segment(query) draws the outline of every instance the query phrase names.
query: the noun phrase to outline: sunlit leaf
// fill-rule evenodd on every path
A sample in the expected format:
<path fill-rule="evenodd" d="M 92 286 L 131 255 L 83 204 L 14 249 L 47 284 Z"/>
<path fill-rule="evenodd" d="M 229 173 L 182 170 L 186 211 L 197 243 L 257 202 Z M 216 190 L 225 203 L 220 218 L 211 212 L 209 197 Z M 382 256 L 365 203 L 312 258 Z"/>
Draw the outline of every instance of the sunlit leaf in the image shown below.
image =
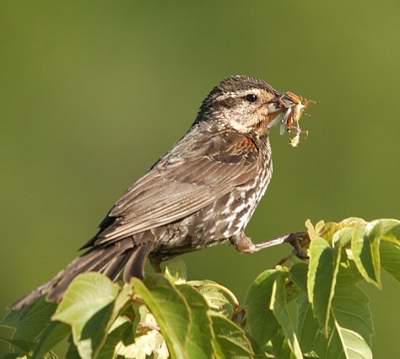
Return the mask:
<path fill-rule="evenodd" d="M 241 359 L 254 358 L 254 352 L 250 342 L 243 329 L 225 317 L 212 312 L 211 317 L 214 334 L 213 348 L 216 354 L 216 358 L 221 359 Z"/>
<path fill-rule="evenodd" d="M 134 290 L 144 301 L 152 313 L 155 317 L 167 344 L 170 354 L 172 358 L 183 359 L 187 358 L 185 345 L 190 324 L 190 315 L 189 308 L 185 301 L 185 299 L 174 286 L 171 282 L 161 275 L 156 274 L 147 277 L 145 283 L 138 279 L 133 279 Z"/>
<path fill-rule="evenodd" d="M 224 309 L 228 306 L 230 306 L 231 308 L 228 312 L 232 313 L 232 308 L 231 302 L 228 299 L 225 294 L 216 288 L 211 286 L 205 286 L 198 289 L 202 296 L 204 297 L 208 304 L 210 308 L 216 311 L 224 311 Z"/>
<path fill-rule="evenodd" d="M 390 242 L 385 241 L 381 241 L 380 248 L 381 260 L 383 268 L 399 281 L 400 281 L 400 246 L 397 245 Z"/>
<path fill-rule="evenodd" d="M 120 318 L 120 320 L 117 320 L 117 325 L 113 326 L 113 328 L 108 334 L 103 344 L 96 357 L 96 359 L 106 359 L 113 358 L 118 343 L 126 341 L 127 343 L 126 339 L 130 337 L 131 341 L 129 342 L 132 343 L 133 341 L 132 325 L 131 321 L 125 318 Z"/>
<path fill-rule="evenodd" d="M 160 333 L 156 330 L 150 330 L 143 334 L 136 336 L 134 343 L 130 344 L 125 344 L 121 342 L 117 344 L 114 356 L 115 358 L 116 354 L 118 358 L 139 359 L 155 358 L 160 359 L 167 359 L 169 355 L 164 339 Z M 105 356 L 98 359 L 109 359 L 111 356 Z"/>
<path fill-rule="evenodd" d="M 371 350 L 369 346 L 365 341 L 364 338 L 354 331 L 341 327 L 339 323 L 335 321 L 333 328 L 328 338 L 324 338 L 321 334 L 317 339 L 315 348 L 320 358 L 327 359 L 371 359 L 373 358 Z"/>
<path fill-rule="evenodd" d="M 341 248 L 347 247 L 351 242 L 355 228 L 350 227 L 346 227 L 340 229 L 332 235 L 332 244 L 334 247 Z"/>
<path fill-rule="evenodd" d="M 72 331 L 74 342 L 78 349 L 79 353 L 82 358 L 91 358 L 95 349 L 100 343 L 107 330 L 106 326 L 112 314 L 113 308 L 113 303 L 118 294 L 118 287 L 105 276 L 97 273 L 85 273 L 74 279 L 67 290 L 62 301 L 54 314 L 53 319 L 68 324 L 72 327 Z"/>
<path fill-rule="evenodd" d="M 395 219 L 381 219 L 372 221 L 369 225 L 370 229 L 370 235 L 373 237 L 379 237 L 381 240 L 390 241 L 396 244 L 400 245 L 400 221 Z"/>
<path fill-rule="evenodd" d="M 201 281 L 192 281 L 186 282 L 191 286 L 195 287 L 206 300 L 210 308 L 218 312 L 226 314 L 228 316 L 232 315 L 235 307 L 236 308 L 239 306 L 239 302 L 235 295 L 234 295 L 232 291 L 216 282 L 208 280 Z"/>
<path fill-rule="evenodd" d="M 199 292 L 189 285 L 185 284 L 177 286 L 178 291 L 183 295 L 190 308 L 191 319 L 189 329 L 187 336 L 186 348 L 187 352 L 191 358 L 202 358 L 207 359 L 212 357 L 213 348 L 212 347 L 212 341 L 213 335 L 211 319 L 208 315 L 208 306 L 206 301 Z"/>
<path fill-rule="evenodd" d="M 380 243 L 380 236 L 374 236 L 374 231 L 370 231 L 374 228 L 370 224 L 364 229 L 358 229 L 354 231 L 351 243 L 351 248 L 354 261 L 359 271 L 366 281 L 375 285 L 379 288 L 381 288 L 381 276 L 379 247 Z"/>
<path fill-rule="evenodd" d="M 363 337 L 358 333 L 348 329 L 341 327 L 337 321 L 335 321 L 335 326 L 342 345 L 345 356 L 346 359 L 371 359 L 373 358 L 371 350 Z M 336 355 L 331 357 L 333 359 L 339 358 Z"/>
<path fill-rule="evenodd" d="M 323 226 L 319 226 L 319 228 L 317 228 L 317 232 L 319 237 L 323 238 L 330 243 L 332 243 L 334 234 L 338 231 L 340 230 L 340 226 L 338 223 L 334 222 L 325 222 Z"/>
<path fill-rule="evenodd" d="M 354 359 L 359 359 L 372 358 L 370 355 L 371 351 L 369 345 L 371 336 L 373 333 L 373 325 L 367 297 L 357 286 L 344 286 L 338 285 L 336 288 L 335 297 L 332 304 L 332 310 L 331 331 L 328 338 L 325 338 L 321 335 L 315 337 L 313 346 L 322 358 L 333 359 L 339 358 Z"/>
<path fill-rule="evenodd" d="M 187 276 L 187 272 L 186 265 L 184 261 L 180 259 L 175 259 L 168 262 L 167 263 L 164 270 L 166 277 L 172 281 L 174 283 L 182 283 L 186 281 Z"/>
<path fill-rule="evenodd" d="M 340 227 L 361 228 L 364 228 L 367 223 L 364 219 L 357 217 L 350 217 L 343 220 L 339 223 Z"/>
<path fill-rule="evenodd" d="M 400 220 L 384 219 L 367 222 L 358 218 L 348 218 L 338 223 L 320 221 L 314 227 L 309 220 L 306 224 L 310 240 L 309 261 L 287 260 L 284 265 L 261 273 L 249 289 L 244 308 L 230 289 L 211 281 L 185 281 L 182 262 L 168 264 L 164 275 L 156 274 L 147 276 L 144 282 L 134 278 L 129 284 L 115 284 L 101 274 L 89 273 L 79 276 L 73 281 L 53 316 L 55 321 L 50 320 L 56 306 L 41 299 L 23 311 L 10 311 L 0 324 L 14 329 L 16 335 L 6 340 L 12 352 L 0 358 L 54 359 L 53 347 L 72 332 L 66 359 L 88 358 L 107 359 L 127 358 L 144 359 L 150 358 L 166 359 L 207 358 L 224 359 L 268 358 L 291 359 L 297 358 L 344 359 L 372 359 L 371 340 L 374 330 L 368 299 L 357 285 L 363 279 L 380 287 L 381 266 L 400 281 Z M 297 319 L 292 321 L 292 301 L 297 298 Z M 246 333 L 241 326 L 246 326 Z"/>

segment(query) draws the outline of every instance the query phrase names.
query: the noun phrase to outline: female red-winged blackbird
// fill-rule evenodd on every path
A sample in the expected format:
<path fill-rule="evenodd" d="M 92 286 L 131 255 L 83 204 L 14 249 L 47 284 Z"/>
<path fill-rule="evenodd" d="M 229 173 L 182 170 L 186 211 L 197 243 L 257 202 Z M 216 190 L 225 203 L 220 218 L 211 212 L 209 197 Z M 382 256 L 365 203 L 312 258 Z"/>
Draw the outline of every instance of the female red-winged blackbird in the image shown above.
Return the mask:
<path fill-rule="evenodd" d="M 133 276 L 142 278 L 147 257 L 155 264 L 174 256 L 229 240 L 241 252 L 251 253 L 276 243 L 281 243 L 291 237 L 287 236 L 255 246 L 243 232 L 267 187 L 272 175 L 272 159 L 268 133 L 273 124 L 281 121 L 294 102 L 291 96 L 279 93 L 264 81 L 245 76 L 233 76 L 223 81 L 211 91 L 202 104 L 197 117 L 190 129 L 182 139 L 151 168 L 149 172 L 139 179 L 111 209 L 100 225 L 98 233 L 81 248 L 87 250 L 50 281 L 17 302 L 12 308 L 19 310 L 45 294 L 50 301 L 59 301 L 73 278 L 82 272 L 93 271 L 104 273 L 114 281 L 121 273 L 126 282 Z"/>

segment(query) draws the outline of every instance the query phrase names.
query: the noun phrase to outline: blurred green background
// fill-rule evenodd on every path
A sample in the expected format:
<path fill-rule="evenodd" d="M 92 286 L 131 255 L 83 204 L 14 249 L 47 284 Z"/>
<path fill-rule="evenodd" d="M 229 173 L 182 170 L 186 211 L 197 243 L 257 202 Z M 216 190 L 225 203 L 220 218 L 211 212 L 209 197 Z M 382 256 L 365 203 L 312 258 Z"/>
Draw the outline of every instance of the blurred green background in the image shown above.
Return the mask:
<path fill-rule="evenodd" d="M 399 217 L 399 152 L 400 110 L 398 104 L 400 76 L 399 22 L 400 4 L 397 0 L 377 2 L 353 1 L 220 1 L 216 2 L 138 1 L 0 1 L 0 82 L 1 196 L 0 309 L 48 279 L 77 255 L 76 251 L 94 232 L 103 215 L 132 182 L 144 173 L 189 127 L 204 96 L 221 79 L 235 73 L 248 74 L 265 79 L 278 89 L 291 90 L 318 102 L 303 121 L 303 127 L 310 130 L 309 138 L 294 150 L 289 146 L 287 137 L 280 137 L 276 130 L 272 137 L 275 171 L 269 191 L 248 228 L 248 234 L 259 241 L 302 228 L 306 218 L 334 220 L 356 215 L 370 220 L 379 217 Z M 210 278 L 230 287 L 243 298 L 247 287 L 259 272 L 272 266 L 290 251 L 289 247 L 276 248 L 252 256 L 240 255 L 227 244 L 184 256 L 191 278 Z M 376 322 L 375 353 L 377 358 L 399 358 L 400 348 L 387 333 L 397 333 L 400 328 L 399 298 L 400 285 L 386 275 L 384 293 L 369 287 Z"/>

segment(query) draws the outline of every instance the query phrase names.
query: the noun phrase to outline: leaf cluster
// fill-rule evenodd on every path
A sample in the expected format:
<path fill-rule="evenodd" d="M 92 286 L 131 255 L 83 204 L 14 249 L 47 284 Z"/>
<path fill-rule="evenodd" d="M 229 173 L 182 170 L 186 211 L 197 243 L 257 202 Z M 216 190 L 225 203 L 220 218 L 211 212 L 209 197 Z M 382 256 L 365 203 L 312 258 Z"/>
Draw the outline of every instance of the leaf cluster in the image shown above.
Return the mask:
<path fill-rule="evenodd" d="M 68 341 L 67 358 L 123 358 L 186 359 L 277 358 L 282 359 L 319 358 L 372 359 L 371 338 L 374 332 L 368 298 L 359 287 L 363 281 L 382 288 L 381 273 L 384 269 L 400 281 L 400 220 L 383 219 L 367 222 L 358 218 L 350 218 L 340 222 L 319 222 L 314 226 L 307 220 L 306 225 L 310 241 L 307 251 L 310 259 L 303 261 L 292 258 L 260 274 L 250 286 L 245 302 L 241 304 L 230 290 L 219 284 L 208 280 L 190 282 L 186 279 L 182 265 L 170 264 L 163 274 L 149 274 L 144 281 L 134 279 L 128 284 L 114 283 L 99 273 L 83 273 L 72 282 L 60 304 L 49 303 L 43 298 L 30 307 L 18 312 L 11 311 L 0 323 L 14 331 L 9 338 L 0 338 L 9 344 L 11 350 L 1 358 L 57 358 L 53 348 L 62 341 Z"/>

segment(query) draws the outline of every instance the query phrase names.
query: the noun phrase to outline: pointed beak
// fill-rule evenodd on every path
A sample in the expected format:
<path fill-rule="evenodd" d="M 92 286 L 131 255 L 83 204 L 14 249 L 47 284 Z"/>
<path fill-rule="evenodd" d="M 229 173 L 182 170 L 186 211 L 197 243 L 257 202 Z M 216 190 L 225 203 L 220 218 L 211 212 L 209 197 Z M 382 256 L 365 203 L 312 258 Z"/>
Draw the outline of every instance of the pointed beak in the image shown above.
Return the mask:
<path fill-rule="evenodd" d="M 281 134 L 285 132 L 288 128 L 289 123 L 291 118 L 295 118 L 297 122 L 303 111 L 308 105 L 309 101 L 291 92 L 287 92 L 284 94 L 277 94 L 276 99 L 267 105 L 268 113 L 273 115 L 271 122 L 269 122 L 268 127 L 269 129 L 275 125 L 281 124 Z"/>
<path fill-rule="evenodd" d="M 294 107 L 294 103 L 293 103 L 283 95 L 277 94 L 276 99 L 271 102 L 270 101 L 267 105 L 267 110 L 269 115 L 270 121 L 268 124 L 268 128 L 271 128 L 280 123 L 283 123 L 286 116 L 290 110 L 293 105 Z"/>

